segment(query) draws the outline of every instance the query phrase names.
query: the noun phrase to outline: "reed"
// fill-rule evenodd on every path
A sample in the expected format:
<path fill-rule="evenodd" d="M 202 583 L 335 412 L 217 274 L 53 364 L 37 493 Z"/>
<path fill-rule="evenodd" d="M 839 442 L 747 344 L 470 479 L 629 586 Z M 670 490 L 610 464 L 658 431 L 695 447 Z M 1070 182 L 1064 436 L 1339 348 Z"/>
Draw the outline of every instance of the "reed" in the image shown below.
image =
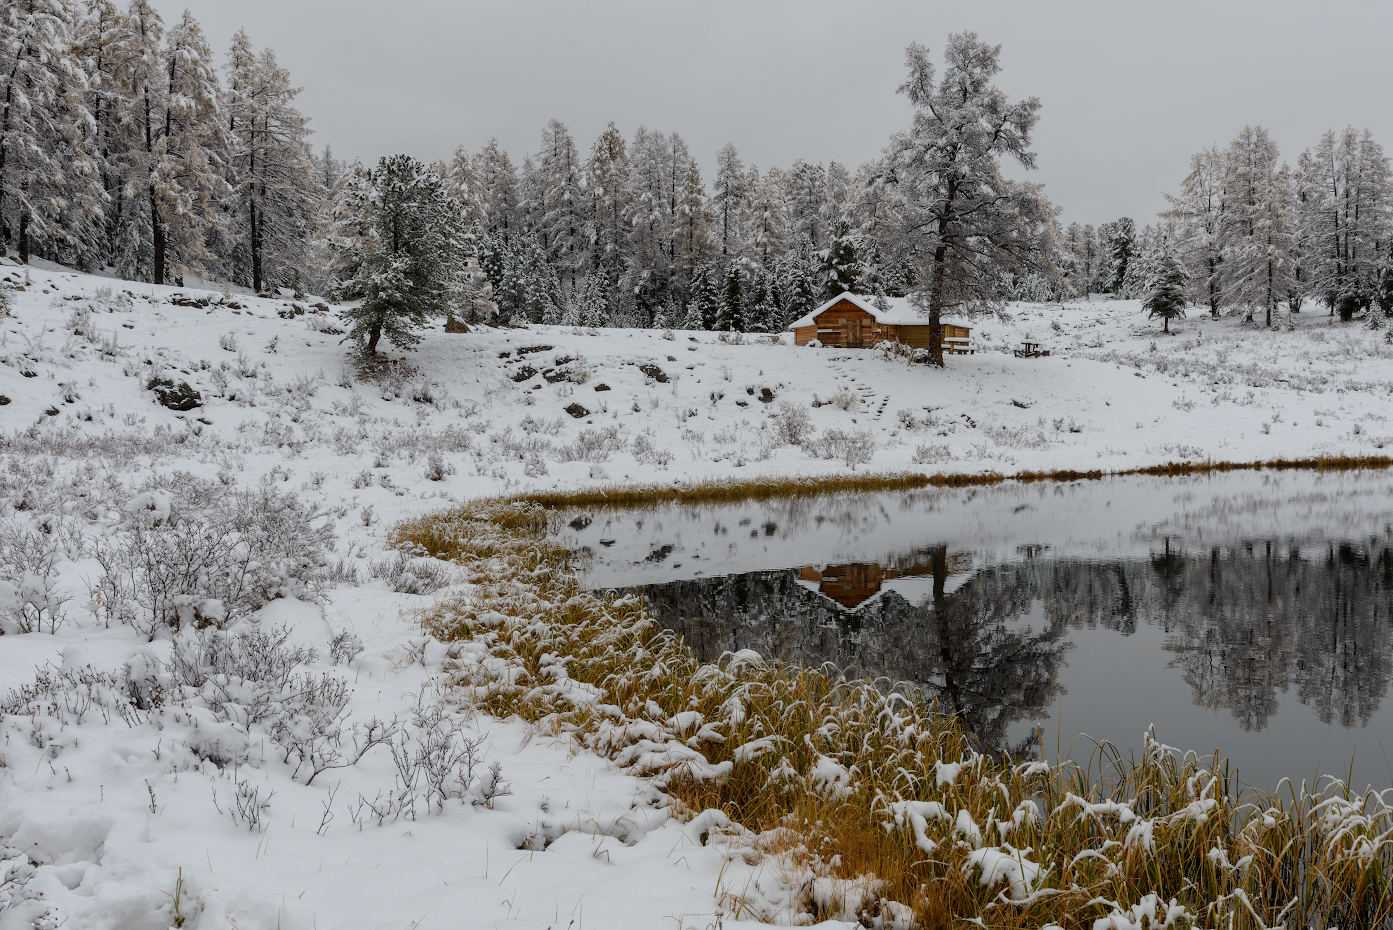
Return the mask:
<path fill-rule="evenodd" d="M 771 897 L 745 886 L 719 888 L 724 906 L 736 915 L 794 924 L 834 918 L 887 927 L 960 928 L 968 918 L 990 928 L 1324 927 L 1393 927 L 1393 810 L 1372 790 L 1357 794 L 1333 779 L 1316 789 L 1288 784 L 1275 795 L 1242 789 L 1223 763 L 1165 747 L 1148 734 L 1139 756 L 1102 745 L 1084 761 L 1022 762 L 978 753 L 955 719 L 941 712 L 927 695 L 902 683 L 867 681 L 738 654 L 702 664 L 680 638 L 662 630 L 637 597 L 611 598 L 586 590 L 557 540 L 560 507 L 742 500 L 764 493 L 745 484 L 715 482 L 693 486 L 485 501 L 400 525 L 391 540 L 463 565 L 472 587 L 429 613 L 424 622 L 441 639 L 471 640 L 487 651 L 489 662 L 460 660 L 450 674 L 461 696 L 497 715 L 522 717 L 651 777 L 689 814 L 715 809 L 754 832 L 719 831 L 732 850 L 778 864 L 789 878 L 785 894 Z M 923 476 L 868 476 L 842 480 L 833 490 L 885 490 L 933 483 Z M 789 480 L 778 486 L 795 494 L 828 492 L 827 484 Z M 1371 467 L 1365 459 L 1313 467 Z"/>

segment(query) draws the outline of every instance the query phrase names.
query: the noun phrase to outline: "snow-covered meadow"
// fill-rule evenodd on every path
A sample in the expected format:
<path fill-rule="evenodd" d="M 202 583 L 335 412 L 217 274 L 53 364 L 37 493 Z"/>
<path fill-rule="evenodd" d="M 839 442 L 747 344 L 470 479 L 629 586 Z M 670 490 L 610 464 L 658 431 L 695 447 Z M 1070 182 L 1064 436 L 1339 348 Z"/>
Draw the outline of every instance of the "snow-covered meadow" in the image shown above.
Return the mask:
<path fill-rule="evenodd" d="M 448 671 L 491 660 L 475 644 L 443 644 L 423 634 L 415 618 L 439 598 L 468 588 L 446 564 L 384 549 L 387 528 L 399 520 L 483 495 L 603 484 L 906 470 L 931 472 L 1124 469 L 1173 461 L 1380 454 L 1392 443 L 1393 350 L 1382 333 L 1309 311 L 1277 331 L 1192 314 L 1163 336 L 1133 300 L 1014 306 L 973 329 L 975 351 L 936 371 L 878 351 L 799 348 L 762 336 L 548 327 L 427 333 L 419 349 L 371 377 L 352 363 L 333 309 L 314 298 L 269 300 L 209 287 L 159 287 L 8 263 L 0 274 L 19 289 L 0 335 L 0 927 L 192 927 L 717 926 L 721 892 L 734 889 L 756 905 L 740 916 L 776 917 L 801 879 L 736 842 L 710 843 L 711 819 L 682 823 L 653 784 L 526 725 L 473 712 L 441 685 Z M 1052 349 L 1049 358 L 1017 359 L 1009 351 L 1026 339 Z"/>

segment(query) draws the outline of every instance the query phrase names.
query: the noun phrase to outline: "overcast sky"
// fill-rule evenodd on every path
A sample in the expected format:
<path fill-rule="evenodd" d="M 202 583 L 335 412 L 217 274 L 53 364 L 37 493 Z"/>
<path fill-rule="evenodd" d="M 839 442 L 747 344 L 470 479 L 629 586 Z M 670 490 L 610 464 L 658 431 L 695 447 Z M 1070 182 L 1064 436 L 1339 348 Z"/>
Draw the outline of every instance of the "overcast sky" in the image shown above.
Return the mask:
<path fill-rule="evenodd" d="M 221 57 L 238 27 L 275 52 L 304 90 L 300 101 L 316 132 L 314 143 L 366 161 L 399 150 L 427 160 L 447 156 L 461 143 L 473 152 L 493 136 L 517 159 L 537 148 L 541 129 L 550 117 L 566 122 L 584 153 L 609 120 L 630 137 L 638 125 L 683 134 L 709 182 L 717 149 L 732 141 L 748 164 L 786 166 L 796 158 L 855 166 L 876 156 L 892 132 L 908 124 L 907 102 L 893 92 L 904 76 L 903 49 L 911 40 L 927 44 L 938 62 L 947 34 L 968 29 L 1003 47 L 1000 86 L 1013 97 L 1037 95 L 1044 107 L 1035 138 L 1040 180 L 1069 221 L 1100 223 L 1124 214 L 1148 223 L 1185 174 L 1192 151 L 1231 139 L 1246 123 L 1266 125 L 1289 161 L 1331 127 L 1367 127 L 1393 151 L 1393 1 L 1336 2 L 1074 2 L 1018 0 L 983 2 L 633 2 L 457 2 L 442 0 L 186 0 Z M 155 0 L 168 22 L 182 9 L 168 0 Z"/>

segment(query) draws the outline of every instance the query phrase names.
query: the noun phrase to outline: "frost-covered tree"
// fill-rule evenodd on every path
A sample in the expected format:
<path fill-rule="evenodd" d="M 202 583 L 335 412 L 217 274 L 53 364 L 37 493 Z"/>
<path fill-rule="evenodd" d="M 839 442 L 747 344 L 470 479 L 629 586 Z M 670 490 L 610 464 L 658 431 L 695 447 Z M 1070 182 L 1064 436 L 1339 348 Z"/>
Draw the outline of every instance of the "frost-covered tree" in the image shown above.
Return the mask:
<path fill-rule="evenodd" d="M 831 228 L 827 247 L 818 254 L 822 284 L 821 299 L 828 300 L 843 292 L 858 292 L 865 275 L 865 267 L 860 257 L 861 239 L 845 219 L 837 219 Z"/>
<path fill-rule="evenodd" d="M 1295 222 L 1288 169 L 1278 163 L 1278 149 L 1264 128 L 1246 126 L 1230 145 L 1225 162 L 1225 209 L 1219 228 L 1219 244 L 1223 254 L 1222 273 L 1224 295 L 1232 304 L 1243 308 L 1249 321 L 1259 307 L 1265 311 L 1265 325 L 1271 326 L 1274 309 L 1290 293 L 1292 277 Z"/>
<path fill-rule="evenodd" d="M 381 158 L 376 168 L 356 174 L 348 185 L 334 243 L 340 260 L 334 297 L 358 302 L 342 314 L 349 325 L 348 337 L 362 344 L 367 354 L 374 357 L 381 336 L 397 347 L 409 347 L 421 341 L 417 331 L 432 318 L 447 316 L 479 298 L 471 273 L 469 241 L 461 207 L 446 193 L 444 179 L 433 169 L 404 154 Z"/>
<path fill-rule="evenodd" d="M 75 222 L 88 223 L 100 207 L 99 169 L 91 142 L 94 129 L 84 94 L 86 83 L 81 60 L 73 52 L 74 8 L 61 0 L 17 0 L 0 5 L 0 223 L 6 248 L 17 247 L 23 262 L 28 260 L 31 237 L 67 243 L 76 241 L 63 222 L 66 210 Z"/>
<path fill-rule="evenodd" d="M 489 233 L 507 238 L 522 231 L 519 187 L 517 170 L 508 154 L 498 143 L 496 139 L 490 139 L 472 161 L 472 168 L 480 189 L 484 215 L 484 227 Z"/>
<path fill-rule="evenodd" d="M 744 246 L 742 235 L 748 196 L 744 166 L 734 145 L 729 143 L 718 152 L 712 204 L 721 258 L 728 259 L 740 255 Z"/>
<path fill-rule="evenodd" d="M 308 142 L 308 121 L 293 103 L 301 89 L 291 85 L 288 71 L 280 66 L 270 48 L 255 53 L 245 32 L 239 31 L 234 37 L 226 68 L 227 80 L 224 107 L 231 143 L 229 155 L 231 184 L 238 217 L 234 241 L 247 258 L 246 276 L 238 275 L 260 293 L 265 283 L 290 284 L 300 282 L 318 198 L 313 155 Z"/>
<path fill-rule="evenodd" d="M 1181 255 L 1189 270 L 1192 293 L 1196 301 L 1208 304 L 1212 319 L 1218 319 L 1223 301 L 1221 272 L 1223 259 L 1221 232 L 1225 215 L 1226 154 L 1215 146 L 1194 154 L 1191 158 L 1190 172 L 1183 181 L 1179 195 L 1165 195 L 1172 208 L 1162 216 L 1177 223 Z"/>
<path fill-rule="evenodd" d="M 1189 275 L 1184 265 L 1168 242 L 1160 248 L 1159 254 L 1152 263 L 1153 267 L 1143 296 L 1143 308 L 1147 310 L 1150 317 L 1160 317 L 1163 321 L 1163 332 L 1169 332 L 1169 319 L 1183 316 L 1187 302 L 1186 291 Z"/>
<path fill-rule="evenodd" d="M 1001 174 L 1000 161 L 1008 157 L 1027 169 L 1035 167 L 1035 154 L 1029 150 L 1030 134 L 1038 119 L 1039 102 L 1035 97 L 1013 103 L 990 81 L 999 71 L 1000 46 L 988 46 L 970 32 L 950 36 L 945 54 L 946 68 L 937 82 L 925 47 L 912 43 L 906 53 L 909 76 L 900 89 L 914 107 L 911 128 L 892 137 L 883 169 L 897 190 L 899 222 L 893 242 L 897 257 L 912 263 L 917 275 L 911 298 L 929 314 L 931 361 L 943 366 L 943 313 L 948 309 L 984 307 L 1002 299 L 1006 276 L 1012 272 L 1033 270 L 1043 264 L 1054 211 L 1038 185 L 1010 181 Z"/>
<path fill-rule="evenodd" d="M 120 71 L 128 107 L 121 121 L 127 137 L 118 163 L 125 196 L 114 256 L 119 272 L 163 284 L 170 272 L 203 271 L 218 261 L 211 247 L 227 220 L 223 206 L 231 192 L 226 179 L 227 131 L 219 101 L 220 94 L 212 53 L 197 21 L 188 12 L 165 34 L 162 20 L 146 0 L 133 0 L 125 16 L 130 55 Z"/>
<path fill-rule="evenodd" d="M 1136 234 L 1134 221 L 1126 216 L 1115 221 L 1101 225 L 1098 230 L 1103 249 L 1102 289 L 1117 296 L 1128 296 L 1125 285 L 1129 265 L 1136 252 Z"/>
<path fill-rule="evenodd" d="M 829 205 L 826 171 L 821 164 L 811 164 L 801 159 L 796 159 L 785 176 L 786 192 L 792 234 L 806 236 L 816 249 L 825 248 Z"/>
<path fill-rule="evenodd" d="M 750 249 L 756 259 L 766 268 L 772 267 L 775 261 L 786 249 L 789 230 L 782 172 L 773 168 L 762 177 L 756 167 L 751 166 L 746 182 L 751 194 L 749 212 Z"/>
<path fill-rule="evenodd" d="M 692 274 L 689 289 L 689 299 L 684 325 L 685 329 L 712 330 L 717 328 L 721 311 L 723 279 L 717 280 L 715 270 L 708 264 L 697 265 Z"/>
<path fill-rule="evenodd" d="M 674 234 L 677 245 L 679 267 L 690 275 L 707 259 L 709 250 L 709 221 L 705 190 L 697 164 L 693 158 L 689 163 L 683 176 L 681 193 L 674 219 Z"/>
<path fill-rule="evenodd" d="M 587 263 L 589 252 L 582 162 L 574 140 L 564 123 L 553 118 L 543 132 L 538 162 L 543 189 L 544 206 L 540 228 L 540 240 L 558 274 L 573 286 Z"/>
<path fill-rule="evenodd" d="M 1345 322 L 1371 303 L 1393 223 L 1390 207 L 1393 202 L 1388 158 L 1367 129 L 1361 134 L 1350 126 L 1338 135 L 1329 131 L 1300 164 L 1301 182 L 1307 197 L 1302 235 L 1309 244 L 1310 290 L 1324 299 L 1333 313 L 1338 312 Z"/>
<path fill-rule="evenodd" d="M 585 177 L 588 202 L 589 235 L 591 246 L 594 250 L 593 263 L 604 270 L 609 283 L 616 282 L 625 269 L 628 253 L 629 239 L 626 222 L 629 215 L 630 169 L 626 142 L 612 121 L 595 142 L 585 166 Z"/>
<path fill-rule="evenodd" d="M 798 236 L 789 251 L 780 261 L 777 270 L 784 317 L 780 330 L 796 319 L 800 318 L 813 310 L 819 302 L 819 288 L 816 282 L 817 266 L 811 243 L 805 236 Z"/>

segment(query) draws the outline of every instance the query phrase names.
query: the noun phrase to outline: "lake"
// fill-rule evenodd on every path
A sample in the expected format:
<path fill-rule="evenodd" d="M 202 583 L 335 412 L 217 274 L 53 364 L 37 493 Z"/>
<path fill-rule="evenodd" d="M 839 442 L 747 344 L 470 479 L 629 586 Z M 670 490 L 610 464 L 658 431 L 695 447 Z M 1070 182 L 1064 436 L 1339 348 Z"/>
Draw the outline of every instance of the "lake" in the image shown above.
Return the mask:
<path fill-rule="evenodd" d="M 1393 473 L 1238 472 L 1191 478 L 1130 478 L 812 498 L 754 503 L 568 513 L 564 536 L 587 583 L 603 589 L 642 589 L 651 611 L 707 660 L 740 648 L 812 666 L 829 662 L 849 672 L 912 682 L 935 694 L 987 748 L 1086 758 L 1097 740 L 1135 751 L 1148 724 L 1165 744 L 1229 758 L 1246 784 L 1272 789 L 1282 777 L 1351 776 L 1355 785 L 1393 786 L 1393 714 L 1387 694 L 1393 659 Z"/>

